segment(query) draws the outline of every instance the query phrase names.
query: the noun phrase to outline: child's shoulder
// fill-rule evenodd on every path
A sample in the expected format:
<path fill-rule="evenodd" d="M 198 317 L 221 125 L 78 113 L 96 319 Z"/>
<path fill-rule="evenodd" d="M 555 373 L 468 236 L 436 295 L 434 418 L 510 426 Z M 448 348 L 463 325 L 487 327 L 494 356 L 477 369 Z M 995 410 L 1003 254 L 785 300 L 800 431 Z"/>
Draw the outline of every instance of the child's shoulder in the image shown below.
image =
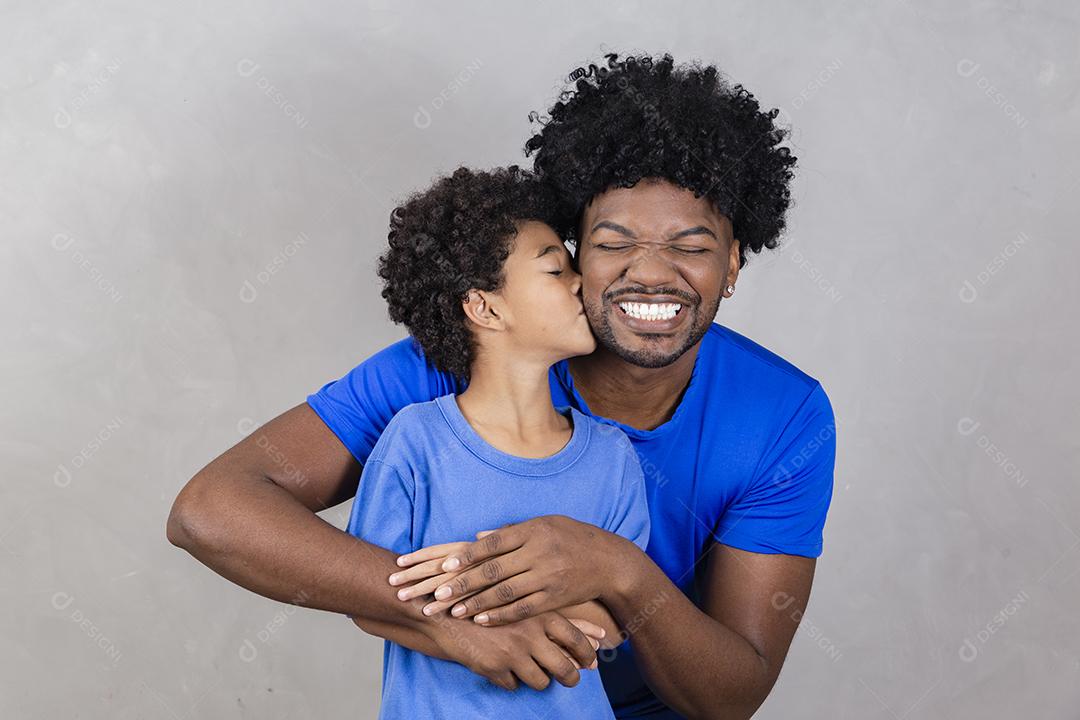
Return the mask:
<path fill-rule="evenodd" d="M 585 462 L 588 467 L 598 473 L 597 477 L 605 479 L 612 484 L 612 488 L 619 492 L 627 491 L 627 483 L 639 484 L 644 481 L 641 459 L 629 435 L 618 426 L 600 419 L 581 413 L 574 408 L 574 419 L 587 424 L 589 429 L 589 440 Z"/>
<path fill-rule="evenodd" d="M 391 455 L 409 454 L 422 444 L 417 442 L 420 436 L 428 434 L 441 422 L 441 412 L 435 399 L 409 404 L 398 410 L 389 421 L 377 440 L 371 454 L 370 458 L 384 461 Z"/>
<path fill-rule="evenodd" d="M 441 412 L 438 406 L 439 398 L 429 400 L 411 403 L 401 408 L 394 416 L 391 420 L 391 424 L 406 425 L 420 423 L 434 416 L 439 416 Z"/>

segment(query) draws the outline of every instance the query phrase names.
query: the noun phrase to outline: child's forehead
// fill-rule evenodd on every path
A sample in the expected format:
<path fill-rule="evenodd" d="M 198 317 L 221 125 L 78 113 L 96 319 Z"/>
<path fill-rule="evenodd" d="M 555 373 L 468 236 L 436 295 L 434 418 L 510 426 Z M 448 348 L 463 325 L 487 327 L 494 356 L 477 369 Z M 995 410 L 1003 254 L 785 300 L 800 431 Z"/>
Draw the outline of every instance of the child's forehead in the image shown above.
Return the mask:
<path fill-rule="evenodd" d="M 539 221 L 529 220 L 518 224 L 518 231 L 515 238 L 513 254 L 520 259 L 533 259 L 541 255 L 556 254 L 550 247 L 555 246 L 558 254 L 568 253 L 562 238 L 547 224 Z"/>

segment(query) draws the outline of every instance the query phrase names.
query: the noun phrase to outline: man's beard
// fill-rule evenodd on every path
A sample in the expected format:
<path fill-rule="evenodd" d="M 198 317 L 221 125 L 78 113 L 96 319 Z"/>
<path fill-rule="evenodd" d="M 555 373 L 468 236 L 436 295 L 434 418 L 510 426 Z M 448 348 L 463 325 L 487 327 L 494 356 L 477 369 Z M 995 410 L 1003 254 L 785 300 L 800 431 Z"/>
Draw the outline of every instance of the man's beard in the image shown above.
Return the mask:
<path fill-rule="evenodd" d="M 646 346 L 640 349 L 629 348 L 619 343 L 604 308 L 603 302 L 598 306 L 589 302 L 585 303 L 586 314 L 598 344 L 627 363 L 644 368 L 659 368 L 667 366 L 674 362 L 704 337 L 717 313 L 720 300 L 719 295 L 711 306 L 702 311 L 700 304 L 684 304 L 680 312 L 691 312 L 690 331 L 681 345 L 675 351 L 663 352 L 649 347 L 651 336 L 661 340 L 671 336 L 634 332 L 635 336 L 642 339 Z M 609 303 L 610 313 L 621 312 L 614 303 Z"/>

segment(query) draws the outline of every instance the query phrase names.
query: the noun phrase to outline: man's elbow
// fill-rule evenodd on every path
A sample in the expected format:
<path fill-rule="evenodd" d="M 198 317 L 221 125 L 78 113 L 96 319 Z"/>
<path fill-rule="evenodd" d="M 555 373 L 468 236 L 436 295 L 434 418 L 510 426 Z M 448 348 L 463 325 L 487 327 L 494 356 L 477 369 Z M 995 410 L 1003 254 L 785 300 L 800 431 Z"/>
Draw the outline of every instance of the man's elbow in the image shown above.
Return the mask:
<path fill-rule="evenodd" d="M 183 488 L 174 501 L 166 525 L 166 537 L 172 545 L 190 551 L 204 542 L 206 534 L 199 529 L 206 527 L 205 501 L 199 485 L 198 475 Z"/>
<path fill-rule="evenodd" d="M 358 617 L 350 616 L 350 618 L 357 627 L 369 635 L 377 635 L 379 629 L 376 622 L 374 623 L 362 617 Z"/>
<path fill-rule="evenodd" d="M 191 537 L 189 527 L 184 518 L 184 510 L 179 501 L 175 501 L 170 512 L 166 525 L 166 537 L 171 544 L 182 549 L 187 549 L 191 542 Z"/>

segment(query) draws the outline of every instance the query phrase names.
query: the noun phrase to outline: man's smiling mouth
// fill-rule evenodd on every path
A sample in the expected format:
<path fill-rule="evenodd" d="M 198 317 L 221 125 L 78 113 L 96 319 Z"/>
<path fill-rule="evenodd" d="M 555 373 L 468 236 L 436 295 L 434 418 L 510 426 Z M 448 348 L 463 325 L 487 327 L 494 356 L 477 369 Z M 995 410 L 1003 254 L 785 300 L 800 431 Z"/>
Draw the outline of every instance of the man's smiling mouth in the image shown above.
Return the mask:
<path fill-rule="evenodd" d="M 626 302 L 617 303 L 618 307 L 629 317 L 640 320 L 653 321 L 666 321 L 675 318 L 683 308 L 682 303 L 664 302 Z"/>

